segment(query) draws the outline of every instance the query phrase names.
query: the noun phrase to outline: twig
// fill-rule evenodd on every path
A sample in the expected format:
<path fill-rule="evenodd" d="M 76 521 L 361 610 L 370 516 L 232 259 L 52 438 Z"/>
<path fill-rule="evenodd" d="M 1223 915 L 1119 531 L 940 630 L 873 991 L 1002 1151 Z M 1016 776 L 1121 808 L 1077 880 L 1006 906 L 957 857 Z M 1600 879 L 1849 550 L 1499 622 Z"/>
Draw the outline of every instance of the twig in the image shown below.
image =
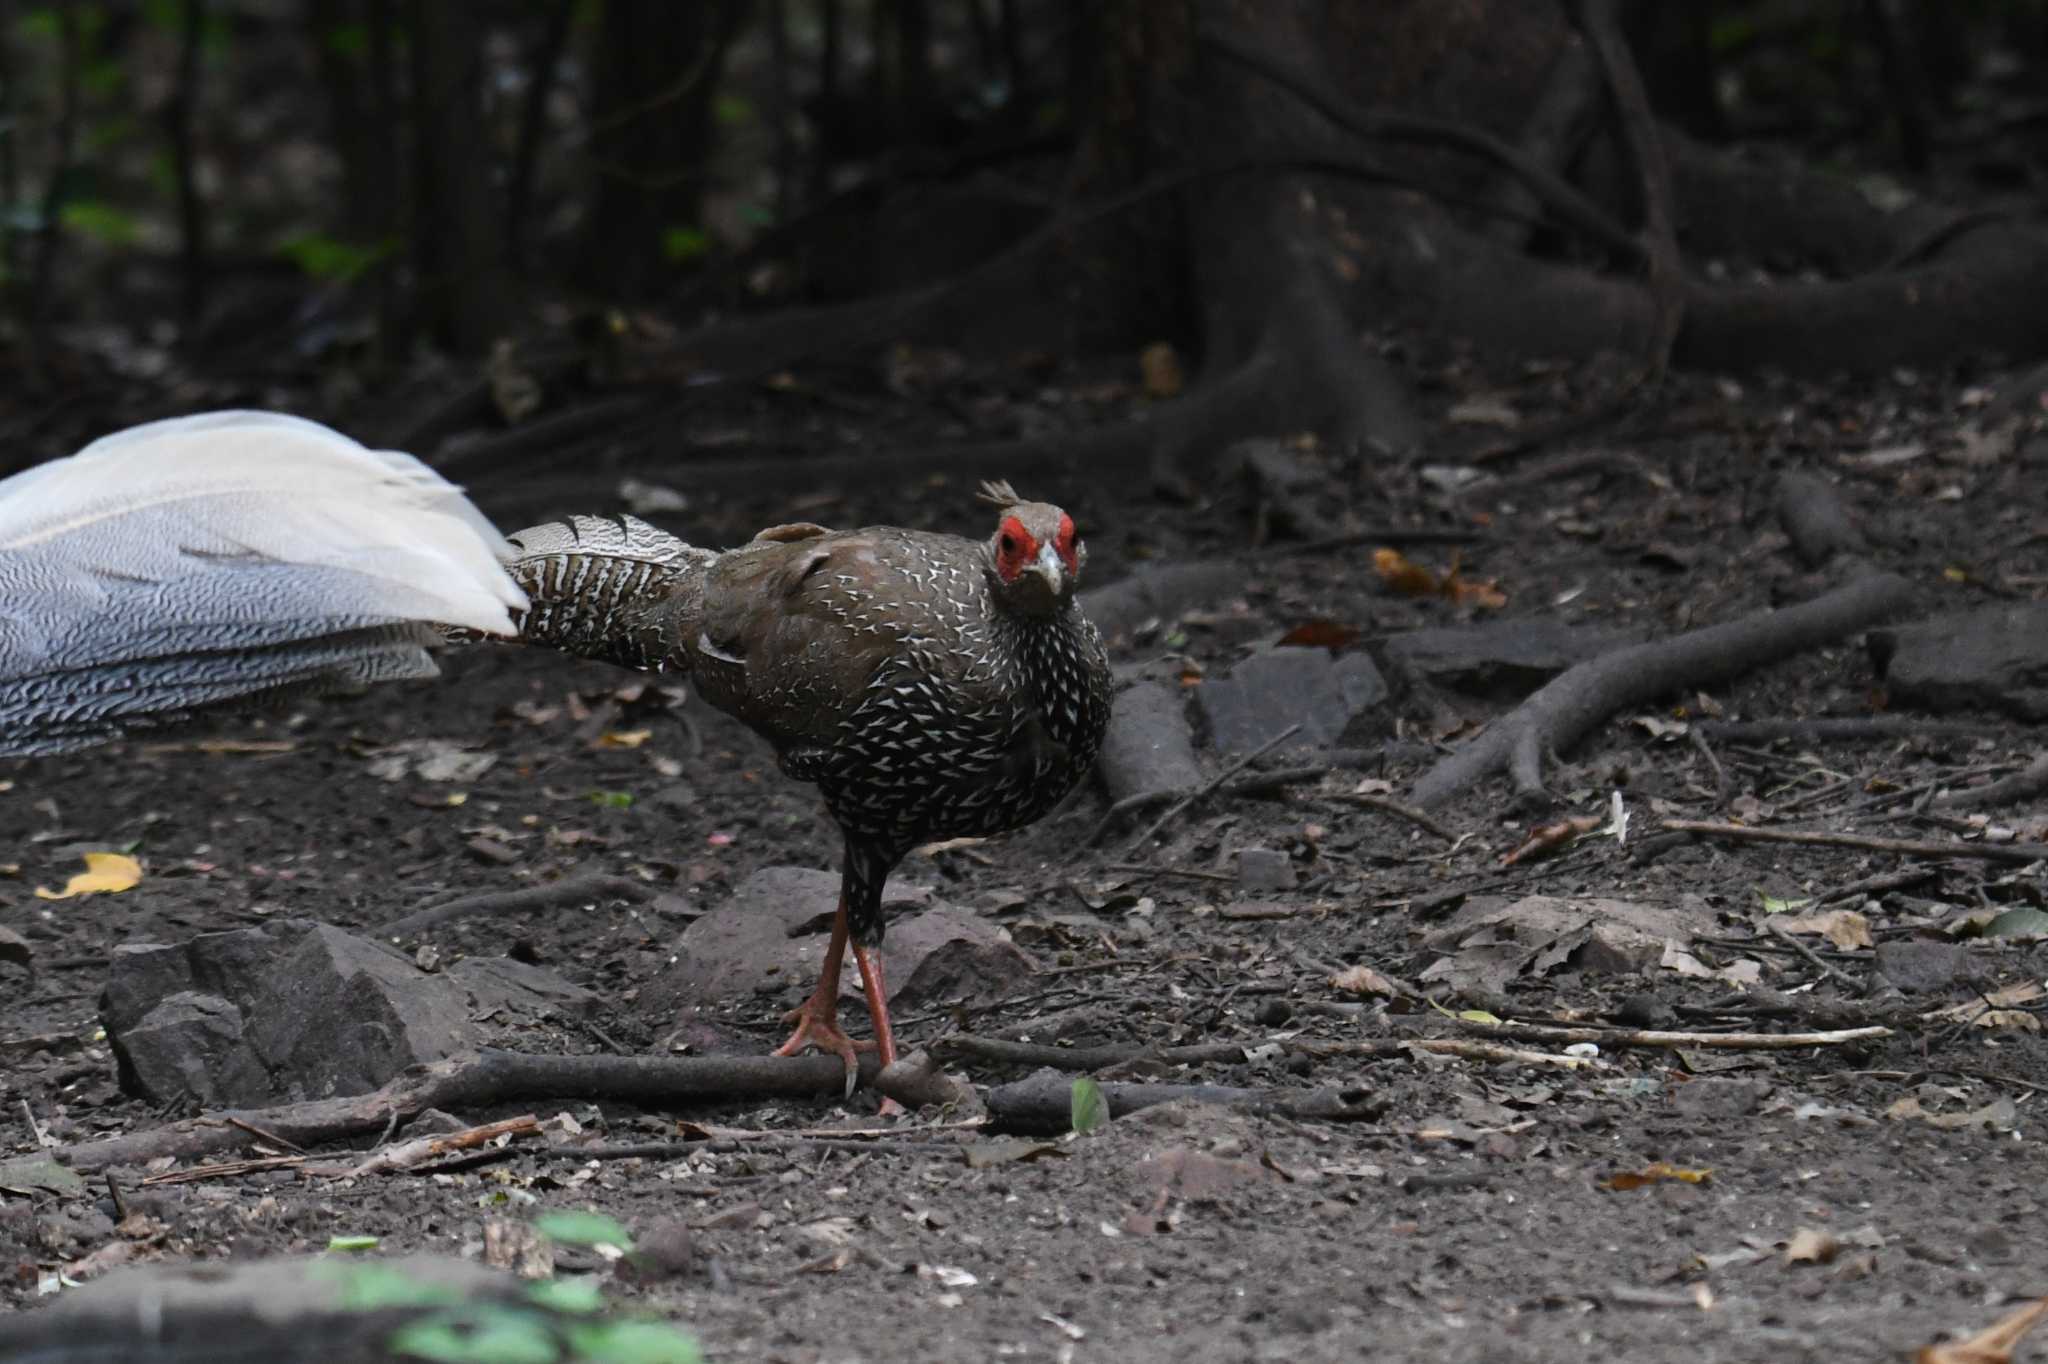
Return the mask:
<path fill-rule="evenodd" d="M 1167 790 L 1139 792 L 1114 802 L 1083 846 L 1095 846 L 1122 819 L 1133 812 L 1185 797 L 1199 798 L 1209 795 L 1242 795 L 1261 794 L 1320 779 L 1336 769 L 1326 764 L 1248 773 L 1231 779 L 1219 786 L 1212 782 L 1193 790 Z"/>
<path fill-rule="evenodd" d="M 1297 722 L 1274 736 L 1249 753 L 1225 767 L 1204 786 L 1178 800 L 1133 840 L 1125 849 L 1125 856 L 1129 857 L 1142 847 L 1147 846 L 1154 837 L 1189 807 L 1211 795 L 1251 763 L 1300 731 L 1303 726 Z"/>
<path fill-rule="evenodd" d="M 2048 858 L 2048 844 L 2026 843 L 1969 843 L 1903 839 L 1827 831 L 1762 828 L 1712 821 L 1665 819 L 1659 826 L 1666 830 L 1732 840 L 1849 848 L 1900 855 L 1945 858 L 1959 857 L 2027 865 Z"/>
<path fill-rule="evenodd" d="M 453 1132 L 421 1137 L 383 1148 L 358 1164 L 320 1167 L 311 1172 L 333 1177 L 348 1177 L 410 1170 L 459 1151 L 472 1151 L 497 1142 L 501 1137 L 538 1136 L 541 1130 L 536 1115 L 526 1114 Z"/>
<path fill-rule="evenodd" d="M 1875 1025 L 1827 1031 L 1795 1033 L 1724 1033 L 1613 1029 L 1556 1026 L 1506 1021 L 1483 1024 L 1459 1018 L 1456 1025 L 1463 1031 L 1489 1036 L 1508 1036 L 1560 1045 L 1592 1043 L 1605 1048 L 1684 1048 L 1741 1050 L 1783 1050 L 1838 1045 L 1892 1036 L 1892 1029 Z"/>
<path fill-rule="evenodd" d="M 1455 844 L 1460 837 L 1457 833 L 1421 809 L 1389 797 L 1366 793 L 1338 793 L 1326 798 L 1331 800 L 1378 810 L 1409 821 L 1447 842 Z"/>
<path fill-rule="evenodd" d="M 235 1177 L 274 1170 L 302 1167 L 310 1157 L 305 1153 L 206 1163 L 163 1172 L 145 1177 L 139 1183 L 144 1187 L 149 1187 Z"/>
<path fill-rule="evenodd" d="M 596 873 L 569 877 L 541 885 L 469 895 L 418 911 L 383 925 L 377 932 L 384 938 L 403 938 L 453 920 L 484 914 L 504 914 L 552 908 L 596 899 L 617 898 L 639 903 L 653 898 L 654 888 L 631 878 Z"/>
<path fill-rule="evenodd" d="M 1166 1102 L 1193 1101 L 1313 1122 L 1372 1120 L 1384 1110 L 1384 1104 L 1353 1091 L 1285 1089 L 1263 1090 L 1199 1084 L 1147 1084 L 1113 1082 L 1100 1085 L 1111 1115 L 1122 1115 Z M 1046 1073 L 990 1089 L 987 1099 L 991 1126 L 1001 1130 L 1034 1133 L 1054 1133 L 1068 1131 L 1071 1108 L 1071 1082 L 1059 1074 Z"/>
<path fill-rule="evenodd" d="M 1980 787 L 1957 789 L 1935 797 L 1931 804 L 1946 809 L 1974 808 L 2012 803 L 2031 799 L 2048 790 L 2048 752 L 2037 757 L 2022 771 Z"/>
<path fill-rule="evenodd" d="M 1833 980 L 1844 989 L 1853 993 L 1861 993 L 1861 987 L 1823 959 L 1809 946 L 1775 920 L 1768 917 L 1764 920 L 1765 929 L 1803 958 L 1826 977 Z"/>
<path fill-rule="evenodd" d="M 304 1148 L 241 1118 L 230 1116 L 224 1120 L 263 1141 L 292 1153 L 304 1155 Z"/>
<path fill-rule="evenodd" d="M 1481 1061 L 1521 1064 L 1567 1069 L 1585 1069 L 1592 1063 L 1585 1059 L 1530 1051 L 1466 1039 L 1424 1038 L 1388 1038 L 1330 1042 L 1297 1038 L 1257 1040 L 1163 1048 L 1134 1044 L 1112 1044 L 1098 1047 L 1074 1048 L 1011 1041 L 967 1034 L 954 1034 L 934 1044 L 933 1051 L 958 1059 L 971 1059 L 993 1064 L 1045 1067 L 1065 1071 L 1096 1071 L 1141 1061 L 1166 1065 L 1245 1062 L 1248 1050 L 1275 1047 L 1283 1054 L 1319 1059 L 1402 1056 L 1417 1052 Z"/>
<path fill-rule="evenodd" d="M 1753 721 L 1701 721 L 1693 727 L 1710 739 L 1730 745 L 1766 742 L 1781 739 L 1818 742 L 1837 741 L 1886 741 L 1904 738 L 1960 738 L 1997 737 L 2008 732 L 2004 726 L 1930 720 L 1918 716 L 1878 715 L 1862 717 L 1839 717 Z"/>
<path fill-rule="evenodd" d="M 1116 862 L 1107 864 L 1108 869 L 1164 876 L 1169 876 L 1231 884 L 1236 884 L 1237 878 L 1231 875 L 1194 869 L 1158 867 L 1142 863 Z"/>

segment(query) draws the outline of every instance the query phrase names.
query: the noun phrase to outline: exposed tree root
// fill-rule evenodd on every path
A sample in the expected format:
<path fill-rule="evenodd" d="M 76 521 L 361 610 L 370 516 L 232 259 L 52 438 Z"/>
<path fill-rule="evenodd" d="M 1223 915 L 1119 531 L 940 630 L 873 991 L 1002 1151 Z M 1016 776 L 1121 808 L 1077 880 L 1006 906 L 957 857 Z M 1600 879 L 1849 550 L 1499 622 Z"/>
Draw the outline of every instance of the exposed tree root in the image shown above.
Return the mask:
<path fill-rule="evenodd" d="M 838 1097 L 845 1092 L 846 1071 L 839 1057 L 659 1057 L 547 1056 L 484 1049 L 412 1068 L 371 1093 L 189 1119 L 148 1130 L 80 1144 L 59 1152 L 59 1158 L 81 1172 L 144 1163 L 160 1158 L 188 1159 L 234 1149 L 250 1141 L 249 1128 L 258 1128 L 289 1144 L 307 1148 L 376 1134 L 409 1121 L 430 1107 L 452 1111 L 536 1099 L 582 1099 L 662 1106 L 721 1099 Z M 862 1077 L 871 1082 L 876 1069 L 871 1055 L 862 1060 Z"/>
<path fill-rule="evenodd" d="M 1986 808 L 2033 800 L 2048 791 L 2048 753 L 2035 758 L 2023 771 L 1982 786 L 1951 791 L 1935 797 L 1931 802 L 1932 807 L 1946 809 Z"/>
<path fill-rule="evenodd" d="M 1895 614 L 1910 601 L 1911 585 L 1894 575 L 1872 573 L 1803 604 L 1611 652 L 1571 668 L 1537 691 L 1512 713 L 1493 722 L 1484 733 L 1422 775 L 1410 792 L 1411 801 L 1426 809 L 1443 803 L 1486 775 L 1507 767 L 1515 787 L 1518 806 L 1535 807 L 1548 803 L 1542 780 L 1543 754 L 1566 749 L 1619 709 L 1645 703 L 1680 688 L 1713 685 L 1771 662 L 1829 644 Z"/>
<path fill-rule="evenodd" d="M 1793 551 L 1810 568 L 1819 568 L 1839 556 L 1859 557 L 1867 553 L 1867 544 L 1835 485 L 1816 475 L 1790 471 L 1779 480 L 1776 500 L 1778 517 L 1792 543 Z"/>

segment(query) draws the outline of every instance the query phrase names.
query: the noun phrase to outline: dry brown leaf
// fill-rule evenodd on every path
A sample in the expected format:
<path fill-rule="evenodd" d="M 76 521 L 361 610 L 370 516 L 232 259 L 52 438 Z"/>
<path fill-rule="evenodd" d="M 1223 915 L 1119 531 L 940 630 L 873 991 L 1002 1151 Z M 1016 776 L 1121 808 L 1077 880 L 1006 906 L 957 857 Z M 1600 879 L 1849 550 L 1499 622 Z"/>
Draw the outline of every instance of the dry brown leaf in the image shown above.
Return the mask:
<path fill-rule="evenodd" d="M 1351 993 L 1396 997 L 1401 993 L 1400 989 L 1390 978 L 1363 964 L 1350 967 L 1330 977 L 1332 988 Z"/>
<path fill-rule="evenodd" d="M 2048 1315 L 2048 1297 L 2042 1297 L 2016 1310 L 1979 1334 L 1962 1340 L 1924 1347 L 1916 1354 L 1916 1364 L 2011 1364 L 2014 1346 Z"/>
<path fill-rule="evenodd" d="M 1455 568 L 1445 580 L 1443 586 L 1444 593 L 1457 605 L 1493 610 L 1504 608 L 1508 603 L 1508 597 L 1499 590 L 1496 579 L 1466 579 Z"/>
<path fill-rule="evenodd" d="M 2009 1010 L 2041 1000 L 2048 991 L 2040 981 L 2027 980 L 1984 994 L 1974 996 L 1968 1000 L 1933 1011 L 1923 1016 L 1926 1020 L 1947 1019 L 1973 1020 L 1983 1011 Z"/>
<path fill-rule="evenodd" d="M 1441 589 L 1436 575 L 1426 568 L 1411 561 L 1395 549 L 1382 547 L 1374 551 L 1373 562 L 1376 571 L 1390 590 L 1406 596 L 1435 596 Z"/>
<path fill-rule="evenodd" d="M 1501 865 L 1513 865 L 1520 861 L 1554 852 L 1603 827 L 1606 819 L 1602 816 L 1578 816 L 1540 826 L 1532 830 L 1522 843 L 1501 857 Z"/>
<path fill-rule="evenodd" d="M 1831 1233 L 1816 1228 L 1802 1227 L 1796 1231 L 1785 1246 L 1783 1258 L 1787 1265 L 1803 1263 L 1828 1264 L 1834 1260 L 1841 1248 L 1841 1241 Z"/>
<path fill-rule="evenodd" d="M 1297 625 L 1284 634 L 1278 642 L 1283 646 L 1320 647 L 1334 649 L 1346 647 L 1357 642 L 1362 632 L 1356 626 L 1328 619 L 1313 619 Z"/>
<path fill-rule="evenodd" d="M 1773 920 L 1777 927 L 1794 934 L 1811 934 L 1824 936 L 1835 948 L 1846 951 L 1873 947 L 1873 942 L 1867 918 L 1859 912 L 1845 909 L 1808 915 L 1780 917 Z"/>

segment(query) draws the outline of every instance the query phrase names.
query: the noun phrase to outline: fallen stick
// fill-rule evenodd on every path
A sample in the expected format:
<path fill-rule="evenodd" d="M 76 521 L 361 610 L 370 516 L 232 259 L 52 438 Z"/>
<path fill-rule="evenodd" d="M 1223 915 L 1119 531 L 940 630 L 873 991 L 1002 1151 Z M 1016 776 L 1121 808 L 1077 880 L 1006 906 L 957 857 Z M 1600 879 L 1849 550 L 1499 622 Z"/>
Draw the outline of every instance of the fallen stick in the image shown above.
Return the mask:
<path fill-rule="evenodd" d="M 619 898 L 638 903 L 653 898 L 654 888 L 631 878 L 602 874 L 569 876 L 553 882 L 506 891 L 492 891 L 461 897 L 390 921 L 376 931 L 383 938 L 401 938 L 458 919 L 488 914 L 504 914 L 554 908 L 605 898 Z"/>
<path fill-rule="evenodd" d="M 1659 825 L 1664 830 L 1732 840 L 1847 848 L 1900 855 L 1945 858 L 1959 857 L 2022 864 L 2048 859 L 2048 843 L 1967 843 L 1947 841 L 1906 839 L 1828 831 L 1762 828 L 1715 821 L 1665 819 Z"/>
<path fill-rule="evenodd" d="M 1167 1102 L 1188 1100 L 1303 1121 L 1355 1121 L 1375 1119 L 1383 1110 L 1383 1104 L 1355 1090 L 1263 1090 L 1199 1084 L 1109 1083 L 1100 1086 L 1112 1118 Z M 1070 1130 L 1072 1081 L 1063 1073 L 1043 1072 L 1020 1081 L 991 1088 L 987 1097 L 991 1127 L 1002 1131 L 1037 1134 L 1057 1134 Z"/>
<path fill-rule="evenodd" d="M 1935 797 L 1931 803 L 1935 808 L 1956 809 L 1996 806 L 2034 799 L 2048 789 L 2048 753 L 2035 758 L 2024 770 L 1982 786 L 1953 790 Z"/>
<path fill-rule="evenodd" d="M 1456 1021 L 1462 1031 L 1489 1036 L 1505 1036 L 1560 1045 L 1590 1043 L 1609 1048 L 1683 1048 L 1745 1050 L 1787 1050 L 1807 1047 L 1840 1045 L 1892 1036 L 1892 1029 L 1876 1025 L 1828 1031 L 1797 1033 L 1686 1032 L 1658 1030 L 1631 1030 L 1557 1026 L 1506 1021 L 1486 1023 L 1460 1019 Z"/>
<path fill-rule="evenodd" d="M 1420 808 L 1389 797 L 1365 793 L 1340 793 L 1327 798 L 1340 802 L 1378 810 L 1406 820 L 1447 842 L 1455 844 L 1460 837 L 1456 832 Z"/>
<path fill-rule="evenodd" d="M 1157 805 L 1184 799 L 1198 799 L 1218 795 L 1264 795 L 1291 786 L 1318 780 L 1335 770 L 1331 765 L 1317 765 L 1248 772 L 1220 784 L 1206 783 L 1196 786 L 1144 791 L 1116 800 L 1083 846 L 1094 846 L 1127 815 Z"/>
<path fill-rule="evenodd" d="M 451 1110 L 540 1099 L 582 1099 L 624 1101 L 663 1106 L 722 1099 L 836 1097 L 845 1094 L 845 1070 L 838 1057 L 672 1057 L 546 1056 L 488 1050 L 464 1053 L 412 1068 L 370 1093 L 187 1119 L 155 1128 L 75 1145 L 57 1155 L 80 1172 L 141 1163 L 164 1157 L 187 1159 L 234 1149 L 249 1139 L 234 1119 L 258 1126 L 282 1140 L 307 1147 L 379 1133 L 394 1121 L 408 1121 L 429 1107 Z M 877 1071 L 871 1054 L 862 1059 L 861 1077 L 871 1083 Z"/>
<path fill-rule="evenodd" d="M 1393 1057 L 1420 1052 L 1488 1062 L 1526 1064 L 1565 1069 L 1587 1068 L 1593 1064 L 1585 1059 L 1524 1050 L 1463 1039 L 1423 1038 L 1391 1038 L 1327 1043 L 1297 1038 L 1160 1048 L 1134 1044 L 1115 1044 L 1083 1048 L 1069 1048 L 955 1033 L 934 1045 L 939 1053 L 955 1059 L 977 1060 L 994 1064 L 1028 1065 L 1072 1072 L 1099 1070 L 1140 1061 L 1168 1064 L 1238 1063 L 1249 1060 L 1248 1051 L 1272 1046 L 1287 1054 L 1323 1059 L 1350 1057 Z"/>

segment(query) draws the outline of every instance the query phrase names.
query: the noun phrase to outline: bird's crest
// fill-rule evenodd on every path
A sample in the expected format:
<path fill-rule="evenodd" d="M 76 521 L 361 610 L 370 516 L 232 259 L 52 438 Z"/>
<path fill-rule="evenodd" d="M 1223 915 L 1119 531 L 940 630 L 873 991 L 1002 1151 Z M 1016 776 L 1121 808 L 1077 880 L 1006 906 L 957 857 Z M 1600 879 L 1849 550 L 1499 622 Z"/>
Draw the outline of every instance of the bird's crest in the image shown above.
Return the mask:
<path fill-rule="evenodd" d="M 1012 487 L 1007 480 L 987 480 L 979 485 L 978 500 L 1002 510 L 1006 510 L 1025 501 Z"/>

